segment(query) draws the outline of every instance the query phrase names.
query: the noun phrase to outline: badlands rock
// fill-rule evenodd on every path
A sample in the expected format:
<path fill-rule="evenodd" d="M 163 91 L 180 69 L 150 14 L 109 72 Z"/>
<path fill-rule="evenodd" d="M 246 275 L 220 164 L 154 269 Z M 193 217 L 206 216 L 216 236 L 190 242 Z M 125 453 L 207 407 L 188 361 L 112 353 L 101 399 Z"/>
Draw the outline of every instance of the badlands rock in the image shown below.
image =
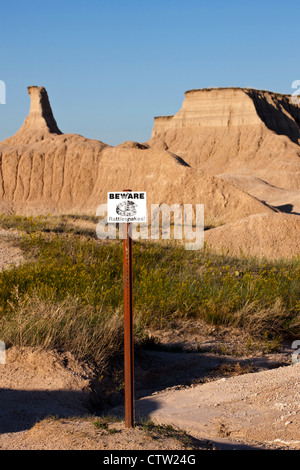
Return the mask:
<path fill-rule="evenodd" d="M 91 140 L 75 134 L 62 134 L 55 121 L 45 89 L 41 87 L 28 87 L 31 100 L 30 113 L 20 130 L 14 136 L 0 143 L 1 164 L 0 181 L 0 207 L 2 211 L 15 211 L 22 214 L 73 213 L 86 213 L 94 215 L 98 206 L 107 201 L 107 192 L 122 190 L 126 187 L 135 190 L 146 190 L 148 203 L 205 204 L 206 223 L 222 223 L 236 220 L 242 216 L 264 211 L 272 212 L 271 208 L 227 182 L 213 176 L 208 176 L 189 166 L 183 159 L 172 152 L 162 149 L 152 149 L 147 145 L 129 141 L 114 148 L 96 140 Z"/>
<path fill-rule="evenodd" d="M 300 190 L 300 151 L 299 147 L 300 139 L 300 106 L 293 103 L 290 96 L 250 89 L 230 88 L 226 89 L 214 89 L 192 90 L 185 93 L 185 98 L 181 110 L 173 116 L 155 118 L 152 137 L 148 143 L 154 148 L 166 148 L 183 158 L 190 165 L 214 175 L 221 173 L 228 174 L 244 174 L 256 176 L 273 185 L 288 189 Z"/>
<path fill-rule="evenodd" d="M 58 127 L 53 115 L 46 89 L 44 87 L 28 86 L 28 92 L 31 98 L 31 105 L 29 114 L 25 120 L 24 124 L 14 136 L 5 140 L 1 143 L 8 145 L 16 145 L 33 143 L 50 137 L 62 134 Z"/>
<path fill-rule="evenodd" d="M 0 211 L 27 215 L 75 213 L 95 215 L 98 206 L 106 201 L 108 191 L 119 191 L 128 188 L 147 191 L 148 208 L 153 204 L 205 204 L 205 225 L 223 226 L 206 232 L 207 243 L 219 250 L 225 249 L 239 255 L 240 249 L 254 255 L 291 256 L 299 253 L 300 174 L 299 141 L 300 108 L 288 96 L 248 89 L 227 89 L 193 90 L 187 93 L 181 110 L 175 116 L 156 118 L 151 139 L 143 144 L 128 141 L 115 147 L 74 134 L 62 134 L 54 118 L 46 91 L 43 87 L 28 87 L 32 105 L 29 114 L 20 130 L 13 136 L 0 143 Z"/>
<path fill-rule="evenodd" d="M 300 191 L 294 190 L 288 190 L 271 185 L 257 177 L 245 175 L 236 175 L 224 174 L 222 175 L 218 175 L 218 177 L 232 184 L 243 191 L 251 195 L 282 212 L 300 215 Z"/>
<path fill-rule="evenodd" d="M 291 258 L 300 255 L 300 216 L 277 213 L 269 214 L 265 213 L 252 215 L 243 219 L 209 230 L 205 234 L 205 239 L 207 246 L 217 252 L 237 256 L 252 256 L 260 258 L 276 259 L 285 258 Z"/>

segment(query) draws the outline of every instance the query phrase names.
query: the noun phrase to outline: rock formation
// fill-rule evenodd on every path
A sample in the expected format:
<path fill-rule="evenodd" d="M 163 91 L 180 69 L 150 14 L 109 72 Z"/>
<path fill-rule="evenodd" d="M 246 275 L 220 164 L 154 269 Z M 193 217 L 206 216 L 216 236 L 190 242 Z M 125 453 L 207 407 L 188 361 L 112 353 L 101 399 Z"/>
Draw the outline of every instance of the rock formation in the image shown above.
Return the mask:
<path fill-rule="evenodd" d="M 246 256 L 250 255 L 255 257 L 272 259 L 281 258 L 289 258 L 299 256 L 300 252 L 300 217 L 291 214 L 275 213 L 272 214 L 262 213 L 260 214 L 255 214 L 228 224 L 209 230 L 205 234 L 205 238 L 207 246 L 215 251 L 236 256 Z"/>
<path fill-rule="evenodd" d="M 30 86 L 28 88 L 28 92 L 31 98 L 31 103 L 29 115 L 27 116 L 23 125 L 16 134 L 12 137 L 3 141 L 3 144 L 10 145 L 30 144 L 48 138 L 52 135 L 61 135 L 62 133 L 59 129 L 53 115 L 46 89 L 44 87 Z"/>
<path fill-rule="evenodd" d="M 181 110 L 173 116 L 155 118 L 152 136 L 148 144 L 156 148 L 166 148 L 180 156 L 190 165 L 214 175 L 223 174 L 251 175 L 256 176 L 273 185 L 289 189 L 300 189 L 300 151 L 299 147 L 300 139 L 300 107 L 294 104 L 290 96 L 250 89 L 230 88 L 226 89 L 214 89 L 192 90 L 185 93 L 185 98 Z"/>
<path fill-rule="evenodd" d="M 23 125 L 16 134 L 0 143 L 0 210 L 29 215 L 78 213 L 95 215 L 97 207 L 106 201 L 108 191 L 118 191 L 128 187 L 134 190 L 147 191 L 148 208 L 152 204 L 205 204 L 205 225 L 224 225 L 207 231 L 207 241 L 218 249 L 236 248 L 242 239 L 250 254 L 268 253 L 268 247 L 279 256 L 293 256 L 299 247 L 293 241 L 299 237 L 300 189 L 299 131 L 300 109 L 288 96 L 248 89 L 227 89 L 193 90 L 186 93 L 182 109 L 173 116 L 156 118 L 151 139 L 146 143 L 128 142 L 112 147 L 98 140 L 91 140 L 75 134 L 62 134 L 54 118 L 46 90 L 42 87 L 29 87 L 28 91 L 31 98 L 30 112 Z M 260 237 L 261 245 L 257 241 L 258 233 L 253 229 L 256 223 L 263 232 L 266 223 L 271 227 L 281 223 L 283 236 L 276 252 L 276 237 Z M 294 250 L 285 249 L 288 245 L 288 237 L 294 244 Z"/>
<path fill-rule="evenodd" d="M 59 213 L 69 213 L 73 212 L 95 214 L 96 208 L 106 201 L 108 191 L 123 190 L 125 186 L 137 190 L 146 190 L 148 203 L 162 203 L 195 204 L 196 201 L 205 205 L 207 223 L 216 224 L 236 220 L 242 215 L 273 210 L 260 201 L 219 178 L 201 173 L 195 168 L 191 168 L 181 157 L 167 150 L 151 148 L 147 145 L 128 141 L 113 148 L 99 141 L 89 139 L 73 134 L 62 134 L 56 125 L 45 89 L 41 87 L 28 87 L 31 100 L 31 105 L 29 114 L 20 130 L 14 136 L 0 143 L 1 162 L 0 183 L 0 207 L 4 210 L 12 210 L 22 214 Z"/>

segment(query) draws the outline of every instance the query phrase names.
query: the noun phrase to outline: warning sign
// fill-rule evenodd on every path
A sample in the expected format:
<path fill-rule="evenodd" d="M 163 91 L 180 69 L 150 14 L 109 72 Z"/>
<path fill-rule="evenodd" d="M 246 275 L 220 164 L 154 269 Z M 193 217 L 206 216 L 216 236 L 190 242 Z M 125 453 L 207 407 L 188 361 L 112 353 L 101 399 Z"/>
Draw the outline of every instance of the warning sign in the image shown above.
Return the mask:
<path fill-rule="evenodd" d="M 143 223 L 147 221 L 147 213 L 146 196 L 146 192 L 136 192 L 133 191 L 129 192 L 108 192 L 108 200 L 107 209 L 108 213 L 107 218 L 108 223 Z"/>

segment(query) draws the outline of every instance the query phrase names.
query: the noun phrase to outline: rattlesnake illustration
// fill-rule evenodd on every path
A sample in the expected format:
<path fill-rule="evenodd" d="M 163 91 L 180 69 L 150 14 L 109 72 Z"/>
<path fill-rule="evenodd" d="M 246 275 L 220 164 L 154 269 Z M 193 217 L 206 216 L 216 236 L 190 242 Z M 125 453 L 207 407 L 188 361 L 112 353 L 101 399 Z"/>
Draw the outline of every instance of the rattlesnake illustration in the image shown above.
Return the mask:
<path fill-rule="evenodd" d="M 132 201 L 124 201 L 117 205 L 116 210 L 117 214 L 121 216 L 134 216 L 136 213 L 137 212 L 136 203 Z"/>

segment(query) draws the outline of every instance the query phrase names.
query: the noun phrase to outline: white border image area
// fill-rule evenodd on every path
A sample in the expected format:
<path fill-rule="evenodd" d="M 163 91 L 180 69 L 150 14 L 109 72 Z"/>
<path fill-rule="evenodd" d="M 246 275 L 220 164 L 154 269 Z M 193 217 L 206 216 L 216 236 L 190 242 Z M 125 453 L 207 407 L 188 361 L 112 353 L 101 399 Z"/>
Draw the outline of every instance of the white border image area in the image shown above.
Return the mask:
<path fill-rule="evenodd" d="M 6 104 L 6 85 L 4 81 L 0 80 L 0 104 Z"/>
<path fill-rule="evenodd" d="M 6 346 L 4 342 L 2 341 L 0 341 L 0 363 L 1 365 L 5 365 L 6 363 Z"/>

